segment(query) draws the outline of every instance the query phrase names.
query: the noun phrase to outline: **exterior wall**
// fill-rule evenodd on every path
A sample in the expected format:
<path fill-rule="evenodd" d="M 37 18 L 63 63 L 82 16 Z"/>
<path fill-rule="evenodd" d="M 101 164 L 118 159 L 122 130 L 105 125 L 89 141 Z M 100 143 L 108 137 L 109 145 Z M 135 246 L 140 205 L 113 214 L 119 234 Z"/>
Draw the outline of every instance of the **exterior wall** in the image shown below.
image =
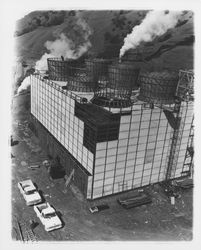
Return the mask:
<path fill-rule="evenodd" d="M 170 137 L 172 129 L 167 120 L 162 110 L 158 108 L 150 109 L 144 109 L 142 104 L 132 106 L 132 113 L 129 115 L 125 115 L 121 116 L 120 131 L 118 140 L 109 142 L 97 143 L 93 193 L 93 198 L 128 190 L 160 181 L 164 179 L 164 174 L 166 167 L 166 162 Z"/>
<path fill-rule="evenodd" d="M 121 116 L 120 131 L 118 140 L 108 142 L 98 143 L 97 144 L 94 175 L 93 198 L 97 198 L 103 196 L 132 189 L 165 180 L 166 176 L 168 160 L 169 160 L 169 146 L 171 142 L 173 131 L 174 131 L 161 108 L 154 107 L 154 109 L 146 109 L 140 103 L 133 106 L 131 115 L 125 115 Z M 193 106 L 182 102 L 181 137 L 181 141 L 178 139 L 179 147 L 176 149 L 179 150 L 178 159 L 177 158 L 178 163 L 173 178 L 181 177 L 182 175 L 184 159 L 186 151 L 189 134 L 193 113 Z"/>
<path fill-rule="evenodd" d="M 42 145 L 44 149 L 46 149 L 47 153 L 51 155 L 53 158 L 58 157 L 59 157 L 61 165 L 63 166 L 67 175 L 71 175 L 70 174 L 73 168 L 74 170 L 74 177 L 73 181 L 74 183 L 80 190 L 84 195 L 86 198 L 87 196 L 88 180 L 91 176 L 88 175 L 86 171 L 85 172 L 83 168 L 62 145 L 53 137 L 41 123 L 37 121 L 36 117 L 30 116 L 32 117 L 31 121 L 33 126 L 32 126 L 40 139 Z"/>
<path fill-rule="evenodd" d="M 54 86 L 48 81 L 44 81 L 36 75 L 35 77 L 33 74 L 31 81 L 31 112 L 52 135 L 74 156 L 91 175 L 92 173 L 94 157 L 93 153 L 88 150 L 83 144 L 83 139 L 84 123 L 74 115 L 75 100 L 66 95 L 59 86 L 55 85 Z"/>

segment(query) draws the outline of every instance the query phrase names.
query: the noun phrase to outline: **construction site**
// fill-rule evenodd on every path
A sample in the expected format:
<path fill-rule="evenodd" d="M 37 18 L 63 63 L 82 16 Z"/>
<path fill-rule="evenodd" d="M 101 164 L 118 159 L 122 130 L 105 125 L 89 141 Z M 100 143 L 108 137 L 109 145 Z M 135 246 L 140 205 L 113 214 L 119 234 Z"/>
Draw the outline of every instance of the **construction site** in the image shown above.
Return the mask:
<path fill-rule="evenodd" d="M 16 178 L 14 182 L 32 178 L 39 186 L 47 184 L 58 192 L 42 197 L 53 197 L 54 203 L 59 202 L 62 213 L 63 228 L 49 234 L 42 232 L 38 225 L 31 233 L 31 240 L 37 236 L 41 240 L 106 240 L 137 239 L 141 240 L 156 239 L 190 240 L 192 236 L 189 232 L 180 237 L 172 230 L 170 234 L 159 234 L 160 227 L 154 219 L 145 219 L 145 225 L 151 224 L 150 229 L 156 228 L 155 236 L 140 236 L 140 221 L 130 224 L 126 222 L 129 229 L 123 233 L 119 230 L 125 226 L 117 225 L 118 231 L 114 230 L 116 216 L 125 221 L 135 215 L 134 209 L 140 218 L 140 212 L 145 215 L 152 205 L 153 214 L 159 207 L 170 210 L 164 213 L 176 215 L 173 206 L 183 206 L 180 199 L 185 195 L 181 191 L 192 192 L 194 168 L 193 158 L 194 154 L 194 115 L 193 111 L 194 95 L 194 73 L 192 69 L 173 69 L 147 70 L 144 58 L 145 51 L 137 49 L 129 49 L 119 58 L 88 58 L 67 59 L 62 56 L 58 57 L 50 57 L 46 58 L 47 70 L 37 70 L 29 76 L 30 84 L 30 112 L 27 125 L 28 134 L 23 141 L 32 148 L 31 155 L 26 156 L 23 164 L 21 157 L 13 165 L 22 164 L 27 170 L 17 170 L 21 176 Z M 70 215 L 68 206 L 74 208 L 74 199 L 79 199 L 78 211 L 87 219 L 79 218 L 87 228 L 82 237 L 78 228 L 70 234 L 69 223 L 74 224 Z M 85 222 L 91 220 L 88 216 L 95 216 L 100 219 L 104 217 L 109 231 L 115 232 L 111 238 L 102 235 L 102 227 L 93 221 L 86 226 Z M 29 236 L 23 236 L 22 224 L 18 220 L 12 223 L 20 229 L 21 234 L 13 231 L 13 238 L 30 241 Z M 15 138 L 22 136 L 23 130 L 19 131 L 19 121 L 16 126 L 16 133 Z M 41 150 L 33 152 L 34 137 Z M 99 230 L 95 237 L 87 227 Z M 16 156 L 20 152 L 16 146 L 12 154 Z M 131 231 L 135 230 L 135 223 L 139 229 L 133 236 Z M 65 198 L 69 205 L 65 208 Z M 14 209 L 19 214 L 20 207 Z M 192 208 L 187 212 L 192 215 Z M 63 198 L 63 204 L 58 201 Z M 166 217 L 164 222 L 168 224 Z M 31 135 L 32 140 L 27 138 Z M 61 198 L 61 194 L 66 197 Z"/>

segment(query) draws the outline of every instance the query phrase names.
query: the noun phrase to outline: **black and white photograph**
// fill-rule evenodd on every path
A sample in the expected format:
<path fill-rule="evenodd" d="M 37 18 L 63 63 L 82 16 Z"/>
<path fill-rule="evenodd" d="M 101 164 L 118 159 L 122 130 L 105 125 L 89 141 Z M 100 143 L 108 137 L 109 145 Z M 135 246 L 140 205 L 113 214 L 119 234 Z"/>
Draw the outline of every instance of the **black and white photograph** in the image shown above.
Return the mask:
<path fill-rule="evenodd" d="M 195 52 L 195 9 L 179 8 L 137 8 L 133 2 L 133 7 L 115 8 L 84 8 L 80 2 L 80 7 L 50 7 L 47 2 L 46 8 L 33 8 L 19 15 L 15 20 L 12 36 L 14 51 L 11 65 L 10 88 L 10 128 L 8 141 L 9 145 L 10 173 L 10 239 L 13 244 L 65 243 L 100 242 L 192 242 L 194 238 L 194 193 L 195 185 L 194 178 L 196 171 L 194 161 L 195 100 L 194 96 Z"/>

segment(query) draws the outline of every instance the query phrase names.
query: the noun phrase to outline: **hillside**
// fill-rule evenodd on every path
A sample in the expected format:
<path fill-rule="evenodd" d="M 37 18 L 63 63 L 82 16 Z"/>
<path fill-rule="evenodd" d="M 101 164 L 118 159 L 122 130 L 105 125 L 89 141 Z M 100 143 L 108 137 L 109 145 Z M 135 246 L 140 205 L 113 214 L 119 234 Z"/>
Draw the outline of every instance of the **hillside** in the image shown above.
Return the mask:
<path fill-rule="evenodd" d="M 140 24 L 146 14 L 146 11 L 111 11 L 80 11 L 79 15 L 89 26 L 91 30 L 90 41 L 92 45 L 88 53 L 95 56 L 110 57 L 118 57 L 119 53 L 119 50 L 123 44 L 123 40 L 127 34 L 131 32 L 132 28 L 136 25 Z M 155 69 L 156 67 L 186 68 L 193 68 L 193 45 L 194 41 L 193 18 L 193 14 L 190 12 L 184 11 L 176 27 L 166 32 L 163 36 L 159 37 L 152 42 L 147 43 L 142 46 L 144 50 L 148 49 L 151 53 L 147 56 L 148 64 Z M 39 12 L 35 11 L 26 16 L 22 19 L 18 21 L 18 35 L 22 31 L 24 32 L 27 23 L 32 24 L 34 19 L 35 26 L 23 34 L 15 37 L 16 53 L 18 60 L 33 63 L 41 57 L 47 51 L 43 44 L 47 41 L 55 41 L 55 33 L 65 30 L 69 37 L 79 35 L 69 24 L 69 19 L 72 19 L 74 14 L 76 13 L 62 12 L 62 16 L 61 23 L 57 25 L 52 25 L 56 21 L 51 21 L 49 16 L 58 15 L 58 13 L 48 14 L 44 12 Z M 36 21 L 38 17 L 42 18 L 43 14 L 49 17 L 48 22 L 44 24 L 40 21 Z"/>

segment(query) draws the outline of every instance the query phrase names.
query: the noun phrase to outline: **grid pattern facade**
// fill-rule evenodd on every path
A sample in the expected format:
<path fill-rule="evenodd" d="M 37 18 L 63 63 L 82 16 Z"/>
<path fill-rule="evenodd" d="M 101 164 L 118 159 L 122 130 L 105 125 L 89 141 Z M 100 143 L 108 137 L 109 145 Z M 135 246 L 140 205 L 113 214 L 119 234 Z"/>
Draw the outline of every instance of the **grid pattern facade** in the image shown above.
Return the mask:
<path fill-rule="evenodd" d="M 85 120 L 75 114 L 76 106 L 78 103 L 70 91 L 65 91 L 58 85 L 48 80 L 44 80 L 38 75 L 33 75 L 31 79 L 31 112 L 36 119 L 49 131 L 88 172 L 87 187 L 87 198 L 93 199 L 140 187 L 165 180 L 167 171 L 167 168 L 174 129 L 170 121 L 161 107 L 147 105 L 141 101 L 136 102 L 133 106 L 125 109 L 112 109 L 104 108 L 114 115 L 120 113 L 119 133 L 116 139 L 109 139 L 110 133 L 106 130 L 104 141 L 98 140 L 96 135 L 92 151 L 89 146 L 85 147 L 86 141 L 89 142 L 92 136 Z M 192 122 L 193 112 L 193 103 L 181 102 L 181 111 L 180 129 L 181 139 L 177 141 L 177 150 L 178 154 L 176 168 L 171 178 L 177 178 L 182 176 L 182 172 L 189 170 L 183 168 L 189 136 L 189 133 Z M 93 119 L 94 115 L 88 106 L 88 111 Z M 87 105 L 79 102 L 78 106 L 83 105 Z"/>
<path fill-rule="evenodd" d="M 167 168 L 167 164 L 169 157 L 169 149 L 174 129 L 170 125 L 170 124 L 161 108 L 154 107 L 154 109 L 144 108 L 143 104 L 139 102 L 132 106 L 130 115 L 121 116 L 120 130 L 118 140 L 110 141 L 101 143 L 97 143 L 94 178 L 92 194 L 93 198 L 112 194 L 136 188 L 165 180 Z M 172 178 L 176 178 L 182 176 L 183 166 L 189 134 L 189 131 L 192 119 L 193 106 L 182 102 L 182 117 L 181 121 L 185 124 L 181 132 L 182 134 L 182 138 L 180 142 L 178 159 L 177 160 L 177 167 Z"/>
<path fill-rule="evenodd" d="M 75 100 L 66 94 L 66 92 L 62 90 L 62 88 L 50 81 L 46 81 L 42 80 L 39 76 L 33 75 L 31 79 L 31 112 L 48 131 L 70 152 L 82 165 L 91 175 L 92 173 L 94 157 L 93 153 L 88 150 L 83 144 L 84 123 L 74 115 Z"/>

